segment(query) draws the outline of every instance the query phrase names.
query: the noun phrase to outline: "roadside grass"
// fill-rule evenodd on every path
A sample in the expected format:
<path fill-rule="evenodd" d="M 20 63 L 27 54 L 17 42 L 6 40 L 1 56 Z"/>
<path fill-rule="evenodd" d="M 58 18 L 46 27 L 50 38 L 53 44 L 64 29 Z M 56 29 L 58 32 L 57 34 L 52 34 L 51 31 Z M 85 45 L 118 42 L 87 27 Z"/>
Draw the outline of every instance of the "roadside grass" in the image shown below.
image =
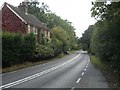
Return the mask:
<path fill-rule="evenodd" d="M 74 53 L 76 51 L 74 50 L 71 50 L 67 52 L 71 53 Z"/>
<path fill-rule="evenodd" d="M 59 58 L 57 59 L 62 58 L 66 55 L 62 53 L 63 54 L 58 55 L 55 59 Z"/>
<path fill-rule="evenodd" d="M 91 56 L 91 62 L 98 68 L 104 70 L 108 68 L 108 65 L 104 63 L 98 58 L 95 56 Z"/>
<path fill-rule="evenodd" d="M 91 56 L 90 55 L 91 61 L 95 66 L 96 67 L 101 70 L 101 71 L 105 77 L 108 82 L 108 86 L 111 88 L 116 88 L 120 89 L 120 80 L 118 80 L 118 76 L 119 78 L 118 73 L 119 72 L 114 72 L 116 71 L 112 68 L 111 68 L 109 63 L 104 62 L 97 57 L 92 55 Z"/>
<path fill-rule="evenodd" d="M 17 64 L 10 67 L 2 68 L 2 73 L 5 73 L 14 71 L 26 68 L 38 65 L 46 63 L 51 61 L 65 57 L 67 55 L 61 54 L 56 57 L 48 60 L 38 60 L 38 62 L 26 62 L 23 64 Z"/>

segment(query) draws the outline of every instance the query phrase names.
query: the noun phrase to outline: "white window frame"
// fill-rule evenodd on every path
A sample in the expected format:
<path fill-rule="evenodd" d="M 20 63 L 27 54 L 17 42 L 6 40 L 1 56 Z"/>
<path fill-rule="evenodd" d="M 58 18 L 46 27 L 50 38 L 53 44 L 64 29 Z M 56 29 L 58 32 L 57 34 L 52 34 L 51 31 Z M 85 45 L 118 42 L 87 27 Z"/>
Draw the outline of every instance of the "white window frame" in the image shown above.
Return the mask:
<path fill-rule="evenodd" d="M 33 33 L 36 34 L 37 34 L 37 28 L 33 27 Z"/>
<path fill-rule="evenodd" d="M 48 31 L 48 37 L 50 40 L 50 31 Z"/>
<path fill-rule="evenodd" d="M 47 32 L 48 31 L 44 30 L 45 36 L 47 36 Z"/>
<path fill-rule="evenodd" d="M 31 31 L 31 28 L 29 24 L 28 26 L 28 33 L 32 32 Z"/>

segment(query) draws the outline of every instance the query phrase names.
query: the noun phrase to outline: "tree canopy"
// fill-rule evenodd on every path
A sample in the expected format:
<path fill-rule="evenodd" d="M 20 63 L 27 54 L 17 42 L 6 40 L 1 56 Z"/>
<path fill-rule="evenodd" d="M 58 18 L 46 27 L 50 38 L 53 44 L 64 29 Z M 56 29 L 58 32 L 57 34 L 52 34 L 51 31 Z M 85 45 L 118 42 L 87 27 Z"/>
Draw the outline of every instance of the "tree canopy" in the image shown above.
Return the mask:
<path fill-rule="evenodd" d="M 63 52 L 68 50 L 71 49 L 77 49 L 77 44 L 75 32 L 74 30 L 75 30 L 74 26 L 72 26 L 72 23 L 67 20 L 62 19 L 60 16 L 58 16 L 50 10 L 49 9 L 48 5 L 44 4 L 46 3 L 34 2 L 31 1 L 27 3 L 28 7 L 28 12 L 34 15 L 42 22 L 51 30 L 51 43 L 54 45 L 56 44 L 55 42 L 59 42 L 61 44 L 62 42 L 61 48 L 63 49 L 61 49 Z M 54 40 L 54 42 L 53 42 L 52 40 Z M 51 46 L 50 44 L 49 46 Z M 58 46 L 59 48 L 59 45 Z"/>
<path fill-rule="evenodd" d="M 82 44 L 83 43 L 88 44 L 88 41 L 90 45 L 89 49 L 92 55 L 93 54 L 94 54 L 103 60 L 103 61 L 108 62 L 112 65 L 110 66 L 113 67 L 116 71 L 120 71 L 120 56 L 119 58 L 120 52 L 120 39 L 119 41 L 120 35 L 120 26 L 119 28 L 120 24 L 120 2 L 112 2 L 108 4 L 107 2 L 92 2 L 92 6 L 93 5 L 91 9 L 91 16 L 94 17 L 97 21 L 93 26 L 92 31 L 92 35 L 90 29 L 86 30 L 81 39 L 80 39 Z"/>

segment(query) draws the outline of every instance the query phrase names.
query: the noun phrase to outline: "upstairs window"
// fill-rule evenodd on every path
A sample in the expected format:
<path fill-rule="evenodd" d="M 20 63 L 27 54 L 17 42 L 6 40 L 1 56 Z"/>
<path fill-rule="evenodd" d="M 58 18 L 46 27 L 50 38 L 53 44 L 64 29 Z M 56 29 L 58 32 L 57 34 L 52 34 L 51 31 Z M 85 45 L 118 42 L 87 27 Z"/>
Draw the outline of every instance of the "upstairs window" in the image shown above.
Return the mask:
<path fill-rule="evenodd" d="M 28 25 L 28 33 L 30 33 L 30 25 Z"/>
<path fill-rule="evenodd" d="M 37 28 L 33 27 L 33 33 L 36 34 L 37 34 Z"/>

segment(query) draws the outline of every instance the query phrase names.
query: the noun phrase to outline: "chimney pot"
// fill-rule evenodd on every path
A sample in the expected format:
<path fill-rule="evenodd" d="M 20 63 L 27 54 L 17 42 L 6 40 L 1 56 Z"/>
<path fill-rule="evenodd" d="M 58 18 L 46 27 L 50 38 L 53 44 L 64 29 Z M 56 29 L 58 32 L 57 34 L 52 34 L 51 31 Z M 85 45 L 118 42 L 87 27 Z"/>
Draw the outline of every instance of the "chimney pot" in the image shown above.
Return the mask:
<path fill-rule="evenodd" d="M 22 11 L 25 12 L 26 15 L 28 12 L 28 8 L 26 4 L 26 2 L 24 2 L 20 3 L 21 4 L 17 7 Z"/>

